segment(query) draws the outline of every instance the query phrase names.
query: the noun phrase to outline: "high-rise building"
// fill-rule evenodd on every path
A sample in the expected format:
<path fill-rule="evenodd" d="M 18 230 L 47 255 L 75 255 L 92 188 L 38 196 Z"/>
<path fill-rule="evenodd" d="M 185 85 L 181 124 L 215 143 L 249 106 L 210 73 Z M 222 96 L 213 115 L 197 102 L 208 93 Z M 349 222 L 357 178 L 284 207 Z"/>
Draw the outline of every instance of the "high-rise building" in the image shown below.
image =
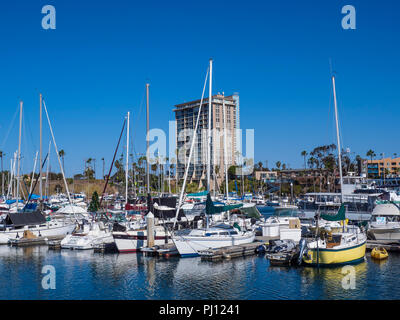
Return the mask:
<path fill-rule="evenodd" d="M 238 129 L 238 111 L 239 98 L 238 94 L 227 96 L 218 94 L 212 96 L 211 121 L 211 166 L 210 189 L 215 190 L 215 182 L 219 185 L 224 179 L 224 134 L 226 135 L 227 153 L 227 166 L 236 165 L 236 152 L 237 148 L 236 129 Z M 197 100 L 176 105 L 174 110 L 176 122 L 176 131 L 178 155 L 177 175 L 180 180 L 184 177 L 185 166 L 188 161 L 193 133 L 195 128 L 201 100 Z M 208 136 L 208 113 L 209 111 L 208 98 L 204 98 L 198 128 L 193 155 L 188 175 L 188 182 L 198 182 L 200 187 L 206 186 L 207 172 Z M 226 126 L 226 131 L 224 127 L 223 102 L 225 100 Z"/>

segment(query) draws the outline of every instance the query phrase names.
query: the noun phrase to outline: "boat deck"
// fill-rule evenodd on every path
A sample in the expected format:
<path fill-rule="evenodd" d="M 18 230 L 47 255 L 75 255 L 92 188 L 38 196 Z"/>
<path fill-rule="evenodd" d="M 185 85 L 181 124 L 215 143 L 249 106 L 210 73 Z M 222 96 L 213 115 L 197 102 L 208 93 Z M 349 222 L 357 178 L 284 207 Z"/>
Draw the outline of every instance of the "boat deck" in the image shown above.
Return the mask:
<path fill-rule="evenodd" d="M 169 244 L 160 245 L 149 248 L 145 247 L 140 249 L 141 252 L 148 256 L 156 256 L 163 257 L 167 258 L 171 256 L 178 256 L 179 254 L 178 250 L 177 250 L 175 245 L 172 243 L 167 243 Z"/>
<path fill-rule="evenodd" d="M 56 241 L 61 240 L 66 236 L 62 235 L 60 236 L 50 236 L 46 237 L 26 238 L 10 239 L 9 242 L 11 246 L 18 246 L 16 247 L 23 246 L 44 245 L 46 245 L 50 241 Z"/>
<path fill-rule="evenodd" d="M 241 257 L 256 254 L 255 249 L 259 246 L 265 242 L 259 241 L 255 240 L 257 241 L 251 243 L 232 246 L 215 249 L 210 249 L 204 250 L 199 252 L 202 260 L 215 261 L 223 259 L 229 259 L 237 257 Z"/>

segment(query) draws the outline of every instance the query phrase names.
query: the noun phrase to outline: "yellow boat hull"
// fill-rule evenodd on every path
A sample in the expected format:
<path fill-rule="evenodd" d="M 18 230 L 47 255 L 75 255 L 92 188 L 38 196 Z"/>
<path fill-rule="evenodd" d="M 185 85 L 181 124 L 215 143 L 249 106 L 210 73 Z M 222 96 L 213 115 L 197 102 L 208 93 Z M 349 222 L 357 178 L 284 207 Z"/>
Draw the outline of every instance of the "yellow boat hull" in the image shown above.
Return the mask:
<path fill-rule="evenodd" d="M 377 248 L 373 248 L 373 250 L 371 252 L 371 257 L 375 259 L 380 260 L 388 258 L 388 252 L 383 248 L 381 249 Z"/>
<path fill-rule="evenodd" d="M 307 255 L 303 257 L 303 262 L 307 265 L 333 266 L 338 265 L 352 264 L 357 263 L 363 261 L 365 255 L 366 247 L 366 242 L 347 248 L 343 249 L 327 248 L 320 248 L 318 253 L 316 248 L 308 249 Z"/>

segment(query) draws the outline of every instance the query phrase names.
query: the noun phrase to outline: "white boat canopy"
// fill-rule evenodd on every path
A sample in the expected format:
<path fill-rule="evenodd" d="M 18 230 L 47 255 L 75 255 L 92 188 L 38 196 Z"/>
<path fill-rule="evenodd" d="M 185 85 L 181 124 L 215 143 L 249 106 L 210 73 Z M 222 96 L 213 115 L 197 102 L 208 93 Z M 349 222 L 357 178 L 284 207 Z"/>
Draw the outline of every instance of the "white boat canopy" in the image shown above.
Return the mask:
<path fill-rule="evenodd" d="M 391 203 L 386 203 L 382 204 L 377 204 L 373 210 L 372 213 L 372 215 L 384 216 L 393 215 L 400 215 L 400 211 L 398 207 L 395 205 Z"/>

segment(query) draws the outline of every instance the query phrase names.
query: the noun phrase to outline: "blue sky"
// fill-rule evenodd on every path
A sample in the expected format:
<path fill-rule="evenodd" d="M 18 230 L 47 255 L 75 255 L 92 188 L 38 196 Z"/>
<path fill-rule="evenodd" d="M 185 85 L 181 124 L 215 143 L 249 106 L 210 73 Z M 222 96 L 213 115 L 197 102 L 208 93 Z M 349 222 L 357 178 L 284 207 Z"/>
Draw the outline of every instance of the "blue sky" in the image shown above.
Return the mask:
<path fill-rule="evenodd" d="M 399 39 L 400 23 L 400 4 L 395 1 L 252 1 L 105 1 L 3 1 L 0 5 L 0 149 L 7 153 L 5 164 L 9 165 L 9 155 L 17 149 L 18 118 L 12 123 L 20 99 L 24 100 L 25 116 L 22 144 L 24 172 L 31 170 L 35 153 L 39 146 L 38 129 L 39 117 L 38 112 L 39 92 L 43 93 L 52 120 L 58 147 L 66 151 L 65 164 L 67 176 L 82 172 L 84 158 L 96 158 L 98 173 L 101 169 L 100 159 L 104 157 L 109 167 L 125 114 L 128 110 L 132 112 L 131 135 L 136 153 L 145 153 L 145 82 L 150 82 L 151 127 L 168 130 L 168 120 L 174 120 L 173 108 L 175 104 L 200 98 L 204 78 L 210 56 L 214 59 L 213 94 L 223 90 L 227 94 L 239 91 L 241 106 L 241 127 L 255 129 L 255 161 L 268 161 L 269 166 L 279 160 L 295 168 L 303 165 L 301 150 L 310 150 L 316 146 L 335 142 L 335 133 L 329 58 L 336 73 L 338 101 L 343 147 L 363 156 L 370 147 L 378 154 L 390 155 L 399 151 L 400 83 Z M 41 29 L 41 7 L 49 3 L 56 7 L 56 30 Z M 341 7 L 351 3 L 356 9 L 356 30 L 344 30 L 341 26 Z M 43 145 L 48 146 L 49 131 L 45 125 Z M 59 171 L 53 151 L 52 170 Z"/>

